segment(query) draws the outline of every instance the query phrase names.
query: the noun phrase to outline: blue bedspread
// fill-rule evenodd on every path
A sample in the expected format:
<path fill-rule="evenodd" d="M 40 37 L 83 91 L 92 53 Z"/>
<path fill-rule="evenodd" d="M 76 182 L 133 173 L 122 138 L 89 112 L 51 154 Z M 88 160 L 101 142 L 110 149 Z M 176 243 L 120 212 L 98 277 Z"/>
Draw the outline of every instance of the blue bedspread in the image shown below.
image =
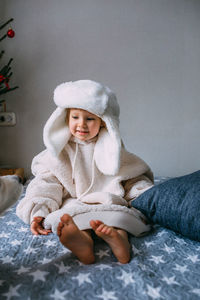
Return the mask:
<path fill-rule="evenodd" d="M 92 300 L 96 299 L 113 300 L 118 299 L 122 300 L 129 299 L 182 299 L 200 299 L 200 243 L 183 237 L 171 231 L 155 225 L 153 231 L 145 237 L 140 238 L 130 237 L 133 253 L 130 263 L 123 265 L 117 262 L 110 249 L 103 241 L 96 239 L 95 248 L 96 263 L 92 265 L 84 265 L 75 258 L 72 253 L 61 245 L 57 236 L 53 234 L 46 236 L 33 236 L 30 231 L 29 226 L 20 221 L 15 213 L 16 204 L 4 214 L 0 216 L 0 299 L 20 300 L 25 299 L 59 300 L 66 299 Z"/>

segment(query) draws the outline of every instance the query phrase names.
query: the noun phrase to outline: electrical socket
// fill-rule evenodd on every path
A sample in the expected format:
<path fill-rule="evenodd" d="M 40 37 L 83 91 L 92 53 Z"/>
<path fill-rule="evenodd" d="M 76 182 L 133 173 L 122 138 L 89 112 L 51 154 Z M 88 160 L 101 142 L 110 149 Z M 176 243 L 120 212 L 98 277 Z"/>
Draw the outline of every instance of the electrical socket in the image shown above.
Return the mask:
<path fill-rule="evenodd" d="M 0 126 L 12 126 L 16 125 L 16 116 L 14 112 L 0 112 Z"/>

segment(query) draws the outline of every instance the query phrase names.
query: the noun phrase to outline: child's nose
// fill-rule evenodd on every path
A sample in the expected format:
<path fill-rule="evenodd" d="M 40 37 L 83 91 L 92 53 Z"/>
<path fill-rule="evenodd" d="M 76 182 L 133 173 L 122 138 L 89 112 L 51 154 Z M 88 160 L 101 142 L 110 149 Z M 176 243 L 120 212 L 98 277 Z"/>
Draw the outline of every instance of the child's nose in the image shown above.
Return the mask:
<path fill-rule="evenodd" d="M 81 126 L 85 126 L 86 124 L 86 120 L 83 118 L 81 118 L 79 124 Z"/>

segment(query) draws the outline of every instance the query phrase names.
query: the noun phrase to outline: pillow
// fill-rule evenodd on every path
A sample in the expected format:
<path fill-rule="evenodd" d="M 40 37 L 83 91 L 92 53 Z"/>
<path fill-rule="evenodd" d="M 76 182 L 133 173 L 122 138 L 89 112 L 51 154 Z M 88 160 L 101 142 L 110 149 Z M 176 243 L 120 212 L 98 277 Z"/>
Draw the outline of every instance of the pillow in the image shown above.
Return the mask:
<path fill-rule="evenodd" d="M 162 226 L 170 229 L 192 239 L 200 241 L 200 170 L 191 174 L 175 178 L 170 179 L 151 188 L 132 201 L 131 206 L 141 211 L 149 220 Z"/>

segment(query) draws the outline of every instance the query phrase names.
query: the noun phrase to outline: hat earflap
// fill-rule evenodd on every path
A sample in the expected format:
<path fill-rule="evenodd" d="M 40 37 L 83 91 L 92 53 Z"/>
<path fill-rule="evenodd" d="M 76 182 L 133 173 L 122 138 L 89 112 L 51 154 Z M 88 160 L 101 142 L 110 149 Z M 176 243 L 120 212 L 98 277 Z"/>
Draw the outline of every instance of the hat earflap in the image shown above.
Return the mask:
<path fill-rule="evenodd" d="M 67 110 L 62 108 L 58 107 L 52 114 L 46 123 L 44 127 L 43 136 L 44 143 L 47 149 L 55 156 L 59 156 L 60 153 L 63 149 L 66 143 L 67 143 L 71 136 L 71 134 L 68 127 L 66 123 L 66 114 Z"/>
<path fill-rule="evenodd" d="M 117 120 L 106 115 L 105 114 L 102 118 L 106 125 L 106 128 L 102 128 L 99 133 L 97 141 L 95 146 L 94 153 L 94 157 L 96 164 L 97 168 L 104 174 L 109 175 L 115 175 L 118 173 L 120 166 L 121 141 L 118 124 Z"/>

